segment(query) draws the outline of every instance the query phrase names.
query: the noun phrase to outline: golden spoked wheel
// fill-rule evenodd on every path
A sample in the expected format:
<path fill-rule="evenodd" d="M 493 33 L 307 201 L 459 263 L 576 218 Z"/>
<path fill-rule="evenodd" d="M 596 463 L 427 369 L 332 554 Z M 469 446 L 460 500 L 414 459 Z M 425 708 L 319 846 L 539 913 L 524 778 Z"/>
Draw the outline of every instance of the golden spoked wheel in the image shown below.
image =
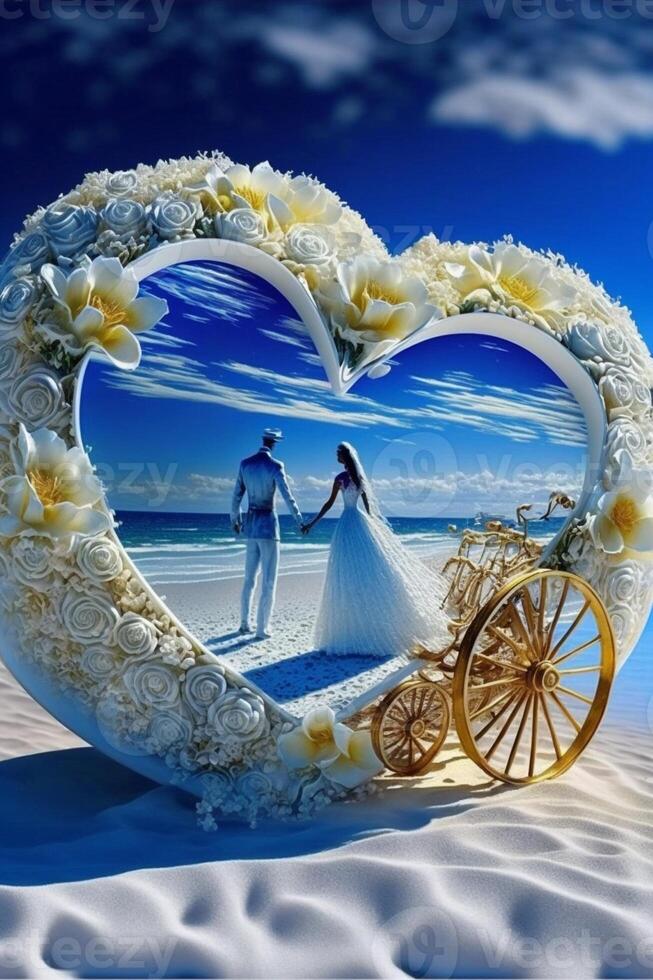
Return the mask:
<path fill-rule="evenodd" d="M 436 683 L 423 680 L 412 680 L 391 691 L 379 705 L 373 717 L 371 731 L 375 751 L 388 769 L 402 776 L 418 775 L 427 769 L 445 741 L 450 722 L 450 711 L 448 699 Z"/>
<path fill-rule="evenodd" d="M 615 670 L 615 643 L 608 615 L 598 595 L 586 582 L 574 574 L 543 569 L 531 571 L 509 581 L 480 611 L 463 637 L 454 674 L 453 691 L 454 714 L 459 737 L 465 753 L 492 777 L 507 782 L 522 784 L 552 778 L 565 772 L 582 753 L 598 728 L 605 710 Z"/>

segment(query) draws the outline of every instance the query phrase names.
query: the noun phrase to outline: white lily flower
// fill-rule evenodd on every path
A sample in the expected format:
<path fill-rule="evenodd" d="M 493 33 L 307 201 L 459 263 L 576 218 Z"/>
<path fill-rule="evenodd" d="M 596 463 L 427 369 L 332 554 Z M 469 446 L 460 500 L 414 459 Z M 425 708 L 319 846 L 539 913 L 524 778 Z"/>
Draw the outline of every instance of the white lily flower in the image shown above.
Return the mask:
<path fill-rule="evenodd" d="M 332 315 L 336 323 L 354 332 L 358 340 L 373 342 L 402 339 L 423 326 L 441 311 L 427 302 L 427 291 L 423 282 L 416 277 L 406 276 L 398 263 L 359 256 L 338 266 L 335 280 L 323 281 L 318 287 L 317 293 L 321 303 Z"/>
<path fill-rule="evenodd" d="M 208 170 L 202 181 L 187 188 L 188 191 L 201 194 L 208 209 L 217 213 L 228 212 L 234 209 L 243 208 L 254 210 L 269 218 L 268 196 L 272 194 L 281 198 L 285 193 L 288 181 L 281 173 L 273 169 L 268 162 L 263 162 L 252 168 L 240 164 L 232 165 L 223 171 L 215 165 Z"/>
<path fill-rule="evenodd" d="M 574 289 L 556 276 L 550 262 L 541 256 L 526 254 L 517 246 L 508 242 L 499 242 L 491 252 L 476 245 L 469 247 L 467 264 L 445 263 L 445 267 L 460 293 L 463 301 L 484 303 L 488 298 L 497 300 L 507 308 L 515 307 L 524 312 L 537 323 L 544 326 L 557 325 L 562 311 L 570 305 L 576 295 Z"/>
<path fill-rule="evenodd" d="M 281 228 L 285 230 L 296 223 L 330 225 L 338 221 L 342 212 L 342 207 L 335 194 L 317 181 L 304 175 L 299 175 L 287 182 L 282 198 L 271 192 L 268 201 L 270 210 Z"/>
<path fill-rule="evenodd" d="M 280 757 L 290 769 L 297 769 L 312 765 L 319 767 L 327 778 L 347 788 L 352 788 L 381 772 L 382 766 L 372 747 L 371 737 L 368 731 L 353 732 L 348 726 L 336 722 L 333 710 L 327 706 L 315 708 L 309 711 L 298 728 L 281 736 L 278 741 L 278 749 Z"/>
<path fill-rule="evenodd" d="M 647 472 L 625 466 L 624 478 L 628 481 L 600 496 L 593 513 L 588 517 L 588 526 L 595 546 L 610 555 L 641 558 L 653 551 L 653 497 L 651 491 L 651 475 Z"/>
<path fill-rule="evenodd" d="M 74 270 L 68 277 L 56 266 L 49 264 L 43 266 L 41 274 L 63 316 L 63 326 L 45 324 L 42 328 L 47 335 L 60 341 L 72 354 L 80 354 L 89 348 L 101 349 L 118 368 L 135 369 L 140 362 L 141 348 L 135 334 L 150 329 L 168 312 L 166 300 L 148 296 L 138 297 L 138 282 L 132 270 L 123 268 L 118 259 L 98 257 L 87 266 Z"/>
<path fill-rule="evenodd" d="M 56 539 L 75 534 L 93 536 L 107 531 L 111 526 L 110 516 L 94 508 L 102 498 L 102 488 L 88 457 L 79 447 L 68 449 L 65 442 L 53 431 L 42 427 L 30 435 L 22 424 L 11 452 L 16 474 L 0 481 L 0 488 L 6 512 L 0 516 L 0 535 L 11 537 L 24 533 L 41 535 Z"/>

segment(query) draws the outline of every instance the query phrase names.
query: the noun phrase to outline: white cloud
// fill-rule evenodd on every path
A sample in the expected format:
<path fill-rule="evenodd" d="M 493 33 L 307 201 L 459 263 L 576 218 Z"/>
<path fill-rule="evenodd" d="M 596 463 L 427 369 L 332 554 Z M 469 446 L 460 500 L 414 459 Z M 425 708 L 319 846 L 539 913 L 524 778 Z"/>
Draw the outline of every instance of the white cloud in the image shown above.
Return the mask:
<path fill-rule="evenodd" d="M 384 16 L 377 22 L 372 4 L 317 3 L 265 5 L 239 0 L 237 17 L 228 5 L 214 2 L 173 4 L 164 29 L 147 34 L 148 44 L 133 45 L 131 34 L 140 24 L 117 17 L 99 20 L 85 14 L 82 4 L 79 18 L 51 18 L 48 27 L 65 35 L 56 46 L 61 58 L 78 66 L 93 66 L 99 48 L 122 47 L 123 56 L 102 66 L 116 84 L 143 85 L 172 101 L 172 110 L 182 108 L 181 98 L 164 82 L 181 61 L 188 64 L 187 88 L 205 101 L 209 125 L 237 124 L 237 108 L 226 108 L 219 92 L 246 58 L 253 68 L 248 74 L 249 123 L 255 126 L 269 104 L 265 97 L 270 89 L 282 105 L 291 84 L 300 98 L 324 93 L 331 97 L 327 111 L 316 112 L 315 130 L 323 134 L 336 127 L 354 130 L 364 116 L 388 126 L 410 106 L 422 106 L 435 124 L 484 126 L 521 139 L 540 133 L 581 140 L 606 150 L 630 138 L 652 138 L 651 111 L 651 15 L 644 2 L 626 2 L 611 11 L 597 0 L 581 3 L 545 2 L 522 4 L 501 0 L 449 3 L 456 10 L 449 29 L 429 36 L 430 20 L 447 17 L 447 4 L 414 1 L 416 20 L 424 20 L 424 43 L 401 43 Z M 84 115 L 99 121 L 66 132 L 66 143 L 75 151 L 106 138 L 104 116 L 96 106 L 107 101 L 114 86 L 100 80 L 82 93 L 94 111 Z M 39 20 L 25 19 L 20 40 L 37 62 L 47 40 Z M 16 119 L 8 120 L 6 141 L 19 140 L 22 131 Z M 389 0 L 385 4 L 402 21 L 405 4 Z M 6 31 L 5 54 L 15 52 L 17 41 Z"/>
<path fill-rule="evenodd" d="M 142 284 L 142 292 L 147 293 L 154 292 L 159 295 L 183 302 L 183 316 L 201 322 L 225 320 L 233 322 L 248 321 L 273 308 L 278 302 L 276 295 L 267 295 L 252 284 L 258 282 L 258 277 L 217 262 L 185 262 L 165 268 L 159 273 L 145 279 Z"/>
<path fill-rule="evenodd" d="M 427 418 L 430 413 L 437 422 L 447 422 L 508 437 L 518 442 L 534 442 L 543 438 L 549 443 L 567 446 L 586 446 L 586 430 L 583 415 L 574 397 L 566 388 L 552 384 L 529 390 L 520 390 L 504 386 L 484 384 L 467 372 L 448 372 L 441 378 L 411 377 L 418 386 L 414 391 L 416 400 L 424 406 L 423 413 Z"/>
<path fill-rule="evenodd" d="M 226 491 L 232 491 L 234 486 L 234 477 L 228 477 L 214 476 L 197 473 L 191 473 L 188 477 L 187 486 L 190 493 L 199 496 L 206 494 L 224 493 Z"/>
<path fill-rule="evenodd" d="M 559 490 L 577 498 L 582 486 L 584 473 L 582 467 L 561 467 L 543 470 L 535 466 L 529 467 L 518 465 L 511 468 L 509 472 L 480 468 L 472 472 L 458 471 L 427 479 L 409 478 L 378 479 L 373 481 L 383 512 L 388 515 L 408 515 L 429 517 L 470 514 L 482 509 L 513 517 L 517 506 L 523 503 L 533 503 L 533 515 L 543 512 L 551 492 Z"/>
<path fill-rule="evenodd" d="M 377 51 L 377 40 L 369 29 L 353 20 L 329 21 L 322 18 L 310 22 L 306 15 L 310 9 L 305 6 L 302 26 L 266 18 L 262 24 L 259 39 L 266 50 L 297 67 L 307 86 L 315 88 L 331 88 L 351 77 L 359 77 L 369 69 Z"/>
<path fill-rule="evenodd" d="M 457 125 L 469 125 L 496 128 L 512 138 L 525 139 L 542 133 L 591 142 L 604 149 L 614 149 L 630 136 L 649 138 L 653 135 L 653 78 L 639 72 L 607 73 L 591 68 L 576 67 L 553 73 L 548 77 L 525 77 L 520 74 L 508 74 L 500 70 L 479 75 L 437 95 L 431 104 L 430 115 L 434 122 Z"/>
<path fill-rule="evenodd" d="M 116 372 L 108 376 L 108 386 L 143 397 L 220 405 L 270 417 L 293 418 L 336 426 L 368 429 L 380 426 L 393 430 L 427 428 L 441 431 L 452 425 L 503 436 L 520 443 L 532 443 L 542 439 L 557 445 L 584 446 L 586 442 L 585 425 L 580 409 L 570 392 L 563 387 L 551 384 L 525 391 L 503 386 L 485 384 L 463 371 L 448 372 L 441 378 L 412 376 L 414 403 L 408 407 L 388 404 L 354 393 L 335 395 L 327 379 L 285 373 L 232 360 L 212 363 L 222 374 L 219 380 L 206 374 L 206 368 L 200 361 L 180 352 L 150 351 L 145 350 L 140 370 L 132 373 Z"/>
<path fill-rule="evenodd" d="M 177 354 L 145 354 L 138 372 L 112 372 L 106 381 L 110 387 L 127 391 L 137 396 L 219 405 L 247 412 L 282 418 L 295 418 L 339 426 L 370 427 L 379 424 L 400 428 L 406 424 L 406 419 L 394 414 L 392 408 L 378 403 L 371 399 L 351 395 L 339 396 L 334 394 L 328 381 L 296 375 L 289 375 L 232 361 L 224 362 L 214 365 L 235 376 L 233 384 L 208 378 L 200 361 Z"/>
<path fill-rule="evenodd" d="M 268 339 L 304 350 L 308 345 L 298 337 L 291 334 L 285 334 L 274 330 L 263 328 L 259 328 L 259 332 Z"/>
<path fill-rule="evenodd" d="M 581 466 L 540 469 L 536 466 L 517 465 L 504 472 L 501 467 L 495 470 L 481 465 L 472 472 L 456 471 L 429 478 L 372 478 L 373 487 L 379 498 L 382 511 L 389 516 L 408 515 L 430 517 L 471 513 L 481 509 L 511 515 L 519 503 L 530 502 L 534 504 L 533 515 L 543 510 L 552 490 L 560 490 L 577 497 L 582 486 L 583 474 Z M 214 474 L 192 473 L 182 479 L 165 481 L 147 480 L 125 487 L 118 486 L 113 489 L 123 498 L 132 498 L 142 505 L 161 507 L 183 505 L 219 512 L 229 512 L 236 474 Z M 303 510 L 316 511 L 331 492 L 335 471 L 294 477 L 291 469 L 288 480 Z"/>

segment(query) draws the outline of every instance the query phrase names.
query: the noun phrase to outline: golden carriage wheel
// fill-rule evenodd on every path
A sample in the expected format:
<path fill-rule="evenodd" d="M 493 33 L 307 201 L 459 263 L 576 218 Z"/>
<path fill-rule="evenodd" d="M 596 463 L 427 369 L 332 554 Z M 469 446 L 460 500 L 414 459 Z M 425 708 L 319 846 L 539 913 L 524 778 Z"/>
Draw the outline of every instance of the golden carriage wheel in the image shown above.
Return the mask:
<path fill-rule="evenodd" d="M 398 775 L 407 776 L 418 775 L 427 769 L 439 751 L 446 738 L 450 724 L 451 713 L 447 697 L 436 683 L 420 679 L 407 681 L 389 693 L 376 709 L 372 722 L 371 731 L 374 749 L 387 768 Z"/>
<path fill-rule="evenodd" d="M 454 717 L 459 738 L 465 753 L 489 775 L 506 783 L 525 784 L 555 777 L 563 773 L 579 758 L 595 733 L 604 715 L 615 670 L 615 643 L 610 621 L 601 599 L 583 579 L 571 573 L 542 569 L 530 571 L 510 580 L 479 612 L 462 640 L 454 674 L 453 689 Z"/>

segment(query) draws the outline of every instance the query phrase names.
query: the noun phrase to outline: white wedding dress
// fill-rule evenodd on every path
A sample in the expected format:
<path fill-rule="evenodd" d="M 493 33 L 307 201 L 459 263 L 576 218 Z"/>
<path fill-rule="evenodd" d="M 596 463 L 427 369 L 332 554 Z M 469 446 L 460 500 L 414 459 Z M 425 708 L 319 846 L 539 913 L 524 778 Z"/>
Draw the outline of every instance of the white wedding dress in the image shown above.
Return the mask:
<path fill-rule="evenodd" d="M 408 652 L 418 643 L 435 650 L 444 648 L 451 639 L 442 602 L 447 590 L 445 580 L 409 552 L 381 518 L 368 515 L 362 504 L 361 491 L 344 474 L 339 480 L 344 507 L 333 534 L 321 604 L 315 631 L 315 648 L 332 655 L 364 655 L 385 658 Z"/>

